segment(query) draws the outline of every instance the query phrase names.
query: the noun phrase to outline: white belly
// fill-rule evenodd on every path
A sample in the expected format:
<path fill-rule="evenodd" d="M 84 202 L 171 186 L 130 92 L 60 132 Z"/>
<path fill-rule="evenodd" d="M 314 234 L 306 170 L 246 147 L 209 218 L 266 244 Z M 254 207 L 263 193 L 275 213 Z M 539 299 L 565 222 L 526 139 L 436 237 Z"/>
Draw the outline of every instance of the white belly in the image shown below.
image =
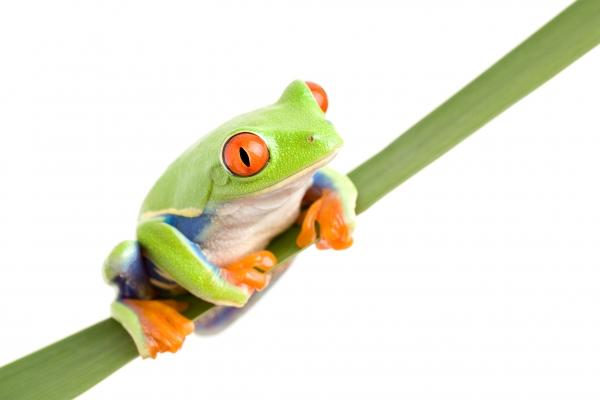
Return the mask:
<path fill-rule="evenodd" d="M 223 267 L 253 252 L 264 249 L 272 239 L 293 224 L 299 215 L 301 201 L 306 191 L 312 183 L 313 173 L 304 175 L 284 186 L 266 193 L 232 201 L 219 206 L 216 210 L 212 211 L 213 216 L 210 226 L 202 236 L 199 244 L 204 253 L 210 261 L 218 266 Z"/>

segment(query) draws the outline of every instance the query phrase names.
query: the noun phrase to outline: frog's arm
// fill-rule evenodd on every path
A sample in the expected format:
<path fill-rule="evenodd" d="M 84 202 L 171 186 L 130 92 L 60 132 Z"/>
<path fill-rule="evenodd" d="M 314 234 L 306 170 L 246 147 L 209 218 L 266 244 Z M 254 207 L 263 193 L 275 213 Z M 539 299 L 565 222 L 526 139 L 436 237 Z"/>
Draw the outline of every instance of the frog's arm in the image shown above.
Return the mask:
<path fill-rule="evenodd" d="M 352 243 L 351 237 L 355 224 L 355 211 L 357 195 L 357 191 L 352 181 L 345 175 L 325 166 L 315 174 L 312 185 L 305 196 L 305 203 L 308 207 L 302 215 L 301 232 L 297 239 L 297 246 L 305 247 L 314 242 L 317 236 L 316 222 L 319 226 L 319 238 L 316 243 L 318 248 L 323 249 L 331 248 L 336 249 L 343 249 L 349 247 Z"/>
<path fill-rule="evenodd" d="M 178 230 L 163 219 L 151 219 L 140 224 L 137 229 L 137 236 L 145 256 L 181 286 L 192 294 L 206 301 L 219 305 L 226 305 L 240 307 L 246 304 L 254 289 L 259 289 L 261 286 L 253 286 L 252 276 L 239 277 L 239 271 L 243 274 L 252 273 L 252 266 L 261 264 L 265 261 L 259 258 L 265 254 L 256 253 L 249 256 L 252 260 L 241 260 L 241 264 L 229 266 L 225 269 L 220 268 L 209 261 L 203 253 L 199 246 L 189 240 Z M 272 260 L 266 260 L 272 264 L 276 261 Z"/>
<path fill-rule="evenodd" d="M 345 221 L 354 227 L 356 215 L 355 212 L 357 196 L 357 190 L 353 183 L 348 176 L 333 169 L 328 167 L 324 167 L 318 171 L 315 175 L 313 183 L 313 187 L 318 188 L 322 191 L 323 189 L 327 189 L 331 190 L 337 194 L 341 202 L 343 208 Z"/>

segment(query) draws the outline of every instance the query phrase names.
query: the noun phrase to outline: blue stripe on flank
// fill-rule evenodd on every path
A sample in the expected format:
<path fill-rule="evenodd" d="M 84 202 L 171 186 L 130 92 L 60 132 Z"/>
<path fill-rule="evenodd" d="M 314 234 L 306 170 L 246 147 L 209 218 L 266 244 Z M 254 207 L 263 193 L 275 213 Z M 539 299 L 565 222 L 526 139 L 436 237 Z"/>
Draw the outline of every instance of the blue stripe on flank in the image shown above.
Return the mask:
<path fill-rule="evenodd" d="M 214 215 L 210 213 L 205 213 L 197 217 L 186 217 L 169 214 L 163 217 L 164 223 L 172 226 L 176 229 L 189 241 L 185 244 L 211 273 L 221 279 L 221 270 L 207 259 L 200 247 L 198 243 L 202 235 L 210 225 Z M 160 267 L 151 262 L 149 259 L 145 258 L 149 277 L 168 285 L 177 283 L 160 275 Z"/>
<path fill-rule="evenodd" d="M 335 187 L 334 183 L 331 179 L 331 178 L 321 171 L 318 171 L 314 174 L 313 179 L 313 185 L 319 188 L 328 188 L 335 189 Z"/>
<path fill-rule="evenodd" d="M 180 231 L 190 242 L 188 245 L 197 257 L 201 260 L 204 265 L 210 269 L 212 273 L 221 279 L 221 270 L 207 259 L 205 255 L 202 251 L 199 245 L 202 238 L 202 234 L 208 229 L 215 215 L 213 209 L 212 211 L 205 209 L 202 215 L 193 218 L 171 215 L 167 216 L 165 222 Z"/>
<path fill-rule="evenodd" d="M 221 280 L 223 280 L 223 279 L 221 275 L 221 269 L 215 265 L 210 262 L 202 251 L 199 245 L 191 241 L 190 245 L 192 249 L 195 254 L 202 262 L 206 267 L 210 269 L 211 273 L 216 276 Z"/>
<path fill-rule="evenodd" d="M 197 242 L 204 231 L 210 224 L 213 217 L 210 213 L 204 213 L 197 217 L 187 217 L 172 215 L 166 216 L 164 222 L 174 227 L 184 235 L 189 240 L 193 242 Z"/>

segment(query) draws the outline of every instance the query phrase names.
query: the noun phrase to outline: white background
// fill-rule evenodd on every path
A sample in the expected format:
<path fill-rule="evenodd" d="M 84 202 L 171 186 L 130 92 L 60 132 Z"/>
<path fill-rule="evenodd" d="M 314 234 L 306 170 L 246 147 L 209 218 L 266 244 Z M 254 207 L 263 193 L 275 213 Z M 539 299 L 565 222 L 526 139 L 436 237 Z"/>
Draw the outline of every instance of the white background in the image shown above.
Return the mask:
<path fill-rule="evenodd" d="M 0 11 L 0 365 L 105 318 L 114 293 L 101 279 L 101 261 L 116 242 L 133 237 L 138 205 L 163 168 L 199 136 L 230 117 L 274 101 L 289 82 L 297 77 L 322 83 L 330 96 L 330 117 L 345 138 L 346 147 L 332 165 L 347 172 L 397 136 L 568 5 L 569 1 L 474 1 L 348 2 L 328 5 L 321 1 L 283 2 L 178 2 L 121 1 L 3 2 Z M 597 398 L 600 394 L 600 229 L 599 152 L 600 52 L 596 49 L 385 198 L 360 217 L 353 248 L 344 252 L 305 251 L 291 271 L 248 316 L 224 333 L 212 338 L 189 337 L 182 352 L 150 361 L 136 360 L 82 396 L 89 399 L 129 398 L 292 399 L 372 398 L 377 399 L 510 399 Z"/>

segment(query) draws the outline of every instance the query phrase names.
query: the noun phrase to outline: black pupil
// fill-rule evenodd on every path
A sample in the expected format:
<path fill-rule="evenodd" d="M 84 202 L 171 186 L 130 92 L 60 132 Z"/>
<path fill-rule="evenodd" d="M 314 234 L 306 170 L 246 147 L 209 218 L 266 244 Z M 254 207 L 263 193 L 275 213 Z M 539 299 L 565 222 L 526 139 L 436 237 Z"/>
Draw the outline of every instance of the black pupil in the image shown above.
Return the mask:
<path fill-rule="evenodd" d="M 250 167 L 250 159 L 248 154 L 243 147 L 240 147 L 239 150 L 240 157 L 242 161 L 246 167 Z"/>

